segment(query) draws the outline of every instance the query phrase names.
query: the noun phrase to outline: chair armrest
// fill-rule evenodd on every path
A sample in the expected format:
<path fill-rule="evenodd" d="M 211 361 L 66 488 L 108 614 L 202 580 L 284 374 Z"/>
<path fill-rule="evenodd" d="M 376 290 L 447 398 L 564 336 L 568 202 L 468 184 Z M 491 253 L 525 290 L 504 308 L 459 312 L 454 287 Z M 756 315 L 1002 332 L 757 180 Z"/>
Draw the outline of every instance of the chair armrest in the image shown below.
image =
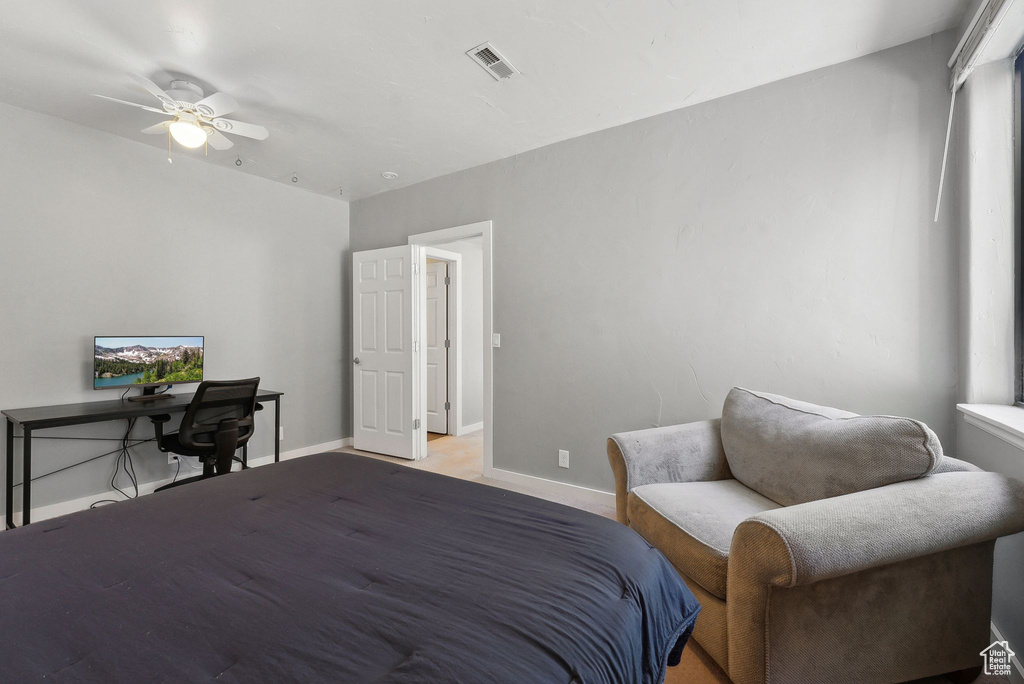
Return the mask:
<path fill-rule="evenodd" d="M 744 520 L 734 534 L 729 557 L 727 590 L 731 594 L 734 583 L 753 582 L 790 588 L 973 544 L 1024 531 L 1024 483 L 992 472 L 953 472 L 929 476 L 869 490 L 768 511 Z"/>
<path fill-rule="evenodd" d="M 608 439 L 607 450 L 616 483 L 616 507 L 618 520 L 627 525 L 626 500 L 628 492 L 638 486 L 655 483 L 708 481 L 731 478 L 722 444 L 720 430 L 720 418 L 678 425 L 615 434 Z"/>
<path fill-rule="evenodd" d="M 171 416 L 168 414 L 156 414 L 149 417 L 154 427 L 155 435 L 155 442 L 158 450 L 167 454 L 167 450 L 164 446 L 163 441 L 164 443 L 163 425 L 171 420 Z"/>

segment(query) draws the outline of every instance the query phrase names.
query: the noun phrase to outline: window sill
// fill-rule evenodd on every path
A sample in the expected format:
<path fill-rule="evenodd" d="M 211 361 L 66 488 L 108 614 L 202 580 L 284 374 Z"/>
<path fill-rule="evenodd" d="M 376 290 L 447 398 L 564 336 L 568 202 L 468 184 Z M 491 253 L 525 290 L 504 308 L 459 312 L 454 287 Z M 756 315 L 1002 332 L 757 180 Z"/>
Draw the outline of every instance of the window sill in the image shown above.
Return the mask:
<path fill-rule="evenodd" d="M 1016 406 L 981 404 L 957 404 L 957 409 L 963 414 L 966 422 L 1024 451 L 1024 408 Z"/>

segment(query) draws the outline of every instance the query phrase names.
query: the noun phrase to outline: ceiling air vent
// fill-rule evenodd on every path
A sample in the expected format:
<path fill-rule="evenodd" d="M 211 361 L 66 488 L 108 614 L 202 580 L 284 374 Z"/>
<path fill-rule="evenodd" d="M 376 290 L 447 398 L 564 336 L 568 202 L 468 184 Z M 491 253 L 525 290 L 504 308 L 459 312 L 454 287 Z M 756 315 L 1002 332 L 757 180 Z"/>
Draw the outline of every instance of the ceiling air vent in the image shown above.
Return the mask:
<path fill-rule="evenodd" d="M 465 53 L 470 57 L 490 74 L 494 78 L 499 81 L 520 73 L 517 69 L 513 66 L 492 46 L 488 43 L 484 43 L 470 50 Z"/>

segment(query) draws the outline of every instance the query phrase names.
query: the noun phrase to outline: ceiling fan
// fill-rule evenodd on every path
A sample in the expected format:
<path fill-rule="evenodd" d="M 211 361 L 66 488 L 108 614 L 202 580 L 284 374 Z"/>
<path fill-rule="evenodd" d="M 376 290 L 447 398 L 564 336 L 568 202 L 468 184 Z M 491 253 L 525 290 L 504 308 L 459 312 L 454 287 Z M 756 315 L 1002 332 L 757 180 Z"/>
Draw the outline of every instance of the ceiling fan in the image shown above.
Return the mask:
<path fill-rule="evenodd" d="M 193 149 L 207 144 L 217 150 L 228 150 L 234 145 L 223 133 L 243 136 L 258 140 L 265 140 L 269 134 L 263 126 L 222 118 L 238 109 L 238 103 L 228 95 L 219 92 L 206 96 L 202 88 L 186 80 L 172 80 L 166 92 L 147 78 L 132 74 L 132 78 L 161 102 L 162 109 L 101 95 L 95 96 L 159 114 L 172 115 L 172 119 L 141 129 L 144 134 L 167 134 L 184 147 Z"/>

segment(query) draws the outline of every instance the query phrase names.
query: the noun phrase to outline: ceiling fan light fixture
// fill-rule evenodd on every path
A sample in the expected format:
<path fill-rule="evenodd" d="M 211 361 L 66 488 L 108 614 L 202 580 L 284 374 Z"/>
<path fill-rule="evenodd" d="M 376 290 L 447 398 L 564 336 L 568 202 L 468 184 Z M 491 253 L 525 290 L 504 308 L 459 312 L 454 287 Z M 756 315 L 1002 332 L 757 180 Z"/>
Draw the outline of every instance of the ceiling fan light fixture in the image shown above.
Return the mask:
<path fill-rule="evenodd" d="M 197 122 L 184 120 L 179 118 L 169 125 L 169 131 L 174 140 L 184 147 L 192 149 L 200 147 L 207 142 L 208 133 Z"/>

